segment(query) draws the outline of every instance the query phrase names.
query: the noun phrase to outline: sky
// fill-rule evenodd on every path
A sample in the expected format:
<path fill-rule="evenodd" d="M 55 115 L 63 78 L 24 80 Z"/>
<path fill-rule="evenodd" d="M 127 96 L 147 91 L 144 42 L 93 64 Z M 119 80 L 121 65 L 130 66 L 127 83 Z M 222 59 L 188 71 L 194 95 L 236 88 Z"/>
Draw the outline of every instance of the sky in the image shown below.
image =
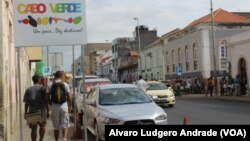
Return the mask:
<path fill-rule="evenodd" d="M 138 21 L 140 25 L 146 25 L 150 28 L 148 30 L 157 29 L 157 34 L 159 37 L 177 28 L 182 29 L 193 21 L 202 17 L 210 13 L 210 0 L 86 0 L 86 10 L 87 32 L 87 43 L 99 43 L 112 42 L 115 38 L 122 37 L 133 37 L 133 32 L 137 23 L 134 19 L 136 16 L 139 20 Z M 220 8 L 230 12 L 250 12 L 249 6 L 250 4 L 250 0 L 213 0 L 213 9 L 216 10 Z M 64 56 L 64 65 L 61 69 L 69 70 L 72 63 L 72 47 L 50 47 L 50 52 L 63 50 Z M 80 47 L 75 47 L 75 52 L 76 59 L 80 54 Z"/>

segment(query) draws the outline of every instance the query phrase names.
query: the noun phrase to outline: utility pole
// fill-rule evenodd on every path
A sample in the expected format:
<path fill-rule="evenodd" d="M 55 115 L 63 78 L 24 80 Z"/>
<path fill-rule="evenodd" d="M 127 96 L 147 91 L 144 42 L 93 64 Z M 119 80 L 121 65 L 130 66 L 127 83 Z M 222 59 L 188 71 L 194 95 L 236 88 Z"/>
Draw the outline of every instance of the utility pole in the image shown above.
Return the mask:
<path fill-rule="evenodd" d="M 212 34 L 212 40 L 213 54 L 213 58 L 214 70 L 214 74 L 213 72 L 214 76 L 214 81 L 215 93 L 216 97 L 218 94 L 217 83 L 216 68 L 216 57 L 215 48 L 215 44 L 214 29 L 214 24 L 213 9 L 213 4 L 212 0 L 210 0 L 211 8 L 211 26 L 212 32 L 211 30 Z"/>
<path fill-rule="evenodd" d="M 142 75 L 142 61 L 141 56 L 142 58 L 141 53 L 141 48 L 140 37 L 139 24 L 139 20 L 137 17 L 133 19 L 137 21 L 137 28 L 138 42 L 139 53 L 140 65 L 139 74 Z"/>
<path fill-rule="evenodd" d="M 165 51 L 164 41 L 162 38 L 160 41 L 162 53 L 162 63 L 163 75 L 162 73 L 163 78 L 161 79 L 165 80 L 165 57 L 164 59 Z"/>

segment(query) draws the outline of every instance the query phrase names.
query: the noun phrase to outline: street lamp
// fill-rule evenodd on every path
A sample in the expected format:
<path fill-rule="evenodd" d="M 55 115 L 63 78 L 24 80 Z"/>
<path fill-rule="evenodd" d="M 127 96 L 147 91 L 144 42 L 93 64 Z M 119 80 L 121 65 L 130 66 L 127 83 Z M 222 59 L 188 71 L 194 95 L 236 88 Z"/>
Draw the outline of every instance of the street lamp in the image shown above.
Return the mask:
<path fill-rule="evenodd" d="M 217 83 L 216 68 L 216 59 L 215 48 L 215 44 L 214 29 L 214 24 L 213 9 L 213 4 L 212 0 L 210 0 L 211 10 L 211 24 L 212 36 L 212 40 L 213 54 L 214 66 L 214 70 L 215 84 L 214 82 L 215 88 L 215 94 L 217 97 Z"/>
<path fill-rule="evenodd" d="M 133 19 L 137 21 L 137 28 L 138 42 L 139 53 L 140 65 L 139 74 L 142 74 L 142 66 L 141 53 L 141 49 L 140 36 L 139 25 L 139 21 L 138 17 L 136 17 Z"/>
<path fill-rule="evenodd" d="M 162 52 L 162 66 L 163 72 L 162 77 L 163 75 L 162 79 L 165 80 L 165 58 L 164 57 L 165 53 L 164 46 L 165 48 L 164 44 L 164 40 L 162 38 L 160 41 Z"/>

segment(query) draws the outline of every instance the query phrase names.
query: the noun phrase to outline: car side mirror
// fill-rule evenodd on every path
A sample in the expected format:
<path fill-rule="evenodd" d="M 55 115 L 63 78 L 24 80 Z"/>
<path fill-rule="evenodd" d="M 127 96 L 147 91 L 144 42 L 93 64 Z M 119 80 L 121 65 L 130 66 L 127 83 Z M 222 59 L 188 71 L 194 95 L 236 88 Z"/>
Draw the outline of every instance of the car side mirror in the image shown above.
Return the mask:
<path fill-rule="evenodd" d="M 173 91 L 172 87 L 168 87 L 168 90 L 172 91 L 173 93 Z"/>
<path fill-rule="evenodd" d="M 156 96 L 152 96 L 152 97 L 153 100 L 157 100 L 159 98 Z"/>

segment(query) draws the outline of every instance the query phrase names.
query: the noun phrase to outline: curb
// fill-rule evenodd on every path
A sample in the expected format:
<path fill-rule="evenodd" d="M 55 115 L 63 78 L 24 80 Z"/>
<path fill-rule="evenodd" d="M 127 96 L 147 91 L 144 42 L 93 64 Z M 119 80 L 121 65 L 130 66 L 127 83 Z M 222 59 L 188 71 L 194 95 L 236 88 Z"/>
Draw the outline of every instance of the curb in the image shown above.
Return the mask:
<path fill-rule="evenodd" d="M 236 102 L 249 103 L 250 103 L 250 97 L 248 98 L 246 97 L 244 98 L 240 97 L 242 98 L 232 97 L 224 97 L 226 98 L 222 97 L 215 97 L 215 99 L 225 101 Z"/>
<path fill-rule="evenodd" d="M 189 94 L 187 95 L 177 96 L 175 97 L 185 98 L 207 98 L 212 99 L 225 101 L 238 102 L 246 103 L 250 103 L 250 96 L 246 95 L 247 96 L 217 96 L 211 97 L 209 96 L 205 97 L 205 95 L 203 94 Z"/>

